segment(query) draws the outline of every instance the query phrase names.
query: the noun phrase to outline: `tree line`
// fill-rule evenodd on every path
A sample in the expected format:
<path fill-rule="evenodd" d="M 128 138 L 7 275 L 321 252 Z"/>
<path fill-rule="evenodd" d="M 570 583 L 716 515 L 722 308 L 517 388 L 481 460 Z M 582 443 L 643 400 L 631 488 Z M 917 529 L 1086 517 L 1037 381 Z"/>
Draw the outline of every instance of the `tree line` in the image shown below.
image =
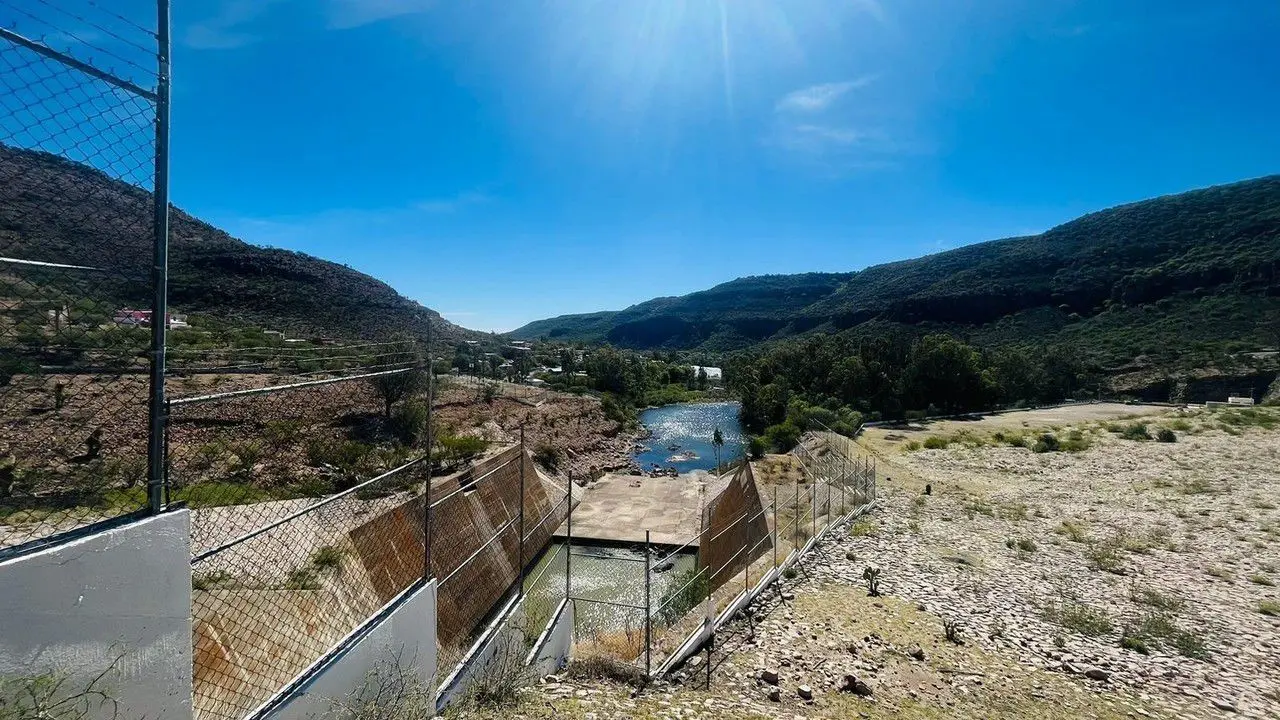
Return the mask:
<path fill-rule="evenodd" d="M 1095 386 L 1094 377 L 1072 349 L 1064 347 L 1024 348 L 978 348 L 948 334 L 933 334 L 920 337 L 888 336 L 862 340 L 840 335 L 817 336 L 773 345 L 733 356 L 725 367 L 729 388 L 742 399 L 741 417 L 745 430 L 762 438 L 752 449 L 760 453 L 771 444 L 777 451 L 786 451 L 815 419 L 837 431 L 851 433 L 861 421 L 906 418 L 1055 402 Z"/>

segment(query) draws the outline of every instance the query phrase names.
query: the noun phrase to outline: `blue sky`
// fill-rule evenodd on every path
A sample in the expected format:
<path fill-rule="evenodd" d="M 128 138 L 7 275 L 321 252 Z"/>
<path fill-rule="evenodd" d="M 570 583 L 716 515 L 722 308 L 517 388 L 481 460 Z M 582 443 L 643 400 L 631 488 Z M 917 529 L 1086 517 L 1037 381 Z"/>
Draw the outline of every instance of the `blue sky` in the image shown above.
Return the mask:
<path fill-rule="evenodd" d="M 301 250 L 366 271 L 468 328 L 500 331 L 555 314 L 620 308 L 655 296 L 681 294 L 747 274 L 846 270 L 994 238 L 1043 230 L 1087 211 L 1150 196 L 1280 171 L 1280 4 L 1270 0 L 1186 3 L 1175 0 L 666 0 L 201 0 L 175 2 L 173 194 L 177 204 L 251 242 Z"/>

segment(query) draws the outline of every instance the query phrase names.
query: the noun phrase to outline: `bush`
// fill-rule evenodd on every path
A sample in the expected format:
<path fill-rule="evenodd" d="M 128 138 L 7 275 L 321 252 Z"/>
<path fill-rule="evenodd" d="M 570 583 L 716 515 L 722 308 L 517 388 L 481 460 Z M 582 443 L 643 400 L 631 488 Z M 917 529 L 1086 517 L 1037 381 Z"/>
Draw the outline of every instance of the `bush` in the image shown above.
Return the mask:
<path fill-rule="evenodd" d="M 768 447 L 766 441 L 762 438 L 758 436 L 753 436 L 749 438 L 748 447 L 748 452 L 752 460 L 760 460 L 766 453 Z"/>
<path fill-rule="evenodd" d="M 1146 423 L 1134 422 L 1123 427 L 1119 433 L 1122 438 L 1137 441 L 1146 441 L 1151 439 Z"/>
<path fill-rule="evenodd" d="M 1165 428 L 1161 428 L 1157 433 L 1156 438 L 1158 442 L 1165 443 L 1175 443 L 1177 440 L 1177 436 L 1171 429 Z"/>
<path fill-rule="evenodd" d="M 534 462 L 552 472 L 556 472 L 562 459 L 562 453 L 558 448 L 548 443 L 543 443 L 535 448 L 532 458 Z"/>
<path fill-rule="evenodd" d="M 410 446 L 416 446 L 424 440 L 427 433 L 429 410 L 425 403 L 415 402 L 407 402 L 392 411 L 390 426 L 393 433 L 404 444 Z"/>
<path fill-rule="evenodd" d="M 950 443 L 950 439 L 940 436 L 932 436 L 923 441 L 923 447 L 926 449 L 937 449 L 941 450 L 949 448 Z"/>
<path fill-rule="evenodd" d="M 488 441 L 474 435 L 455 435 L 445 434 L 436 439 L 436 444 L 434 462 L 445 467 L 451 467 L 468 461 L 482 454 L 488 448 Z"/>
<path fill-rule="evenodd" d="M 787 453 L 798 444 L 801 433 L 801 429 L 789 421 L 767 427 L 764 433 L 765 441 L 778 453 Z"/>
<path fill-rule="evenodd" d="M 1036 440 L 1032 448 L 1033 452 L 1038 453 L 1056 452 L 1061 448 L 1057 437 L 1051 433 L 1044 433 Z"/>
<path fill-rule="evenodd" d="M 1114 629 L 1112 621 L 1102 610 L 1096 609 L 1082 603 L 1068 601 L 1058 604 L 1051 604 L 1045 608 L 1044 613 L 1045 618 L 1066 628 L 1087 636 L 1096 637 L 1108 634 Z"/>
<path fill-rule="evenodd" d="M 676 575 L 668 589 L 664 592 L 660 602 L 661 609 L 659 613 L 664 622 L 669 625 L 680 619 L 699 604 L 708 596 L 709 588 L 706 574 L 695 570 L 687 570 Z"/>

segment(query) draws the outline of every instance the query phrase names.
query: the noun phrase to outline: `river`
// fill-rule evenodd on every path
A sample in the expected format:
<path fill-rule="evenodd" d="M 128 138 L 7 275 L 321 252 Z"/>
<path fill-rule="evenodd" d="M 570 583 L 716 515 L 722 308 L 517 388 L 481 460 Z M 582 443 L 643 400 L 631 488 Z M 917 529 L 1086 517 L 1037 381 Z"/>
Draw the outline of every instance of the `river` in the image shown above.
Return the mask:
<path fill-rule="evenodd" d="M 721 462 L 726 463 L 742 455 L 743 437 L 738 415 L 741 404 L 735 402 L 716 402 L 667 405 L 642 411 L 640 420 L 650 433 L 650 437 L 641 442 L 647 447 L 635 456 L 642 469 L 648 471 L 655 462 L 662 467 L 674 466 L 681 473 L 697 470 L 714 470 L 716 465 L 715 447 L 711 444 L 714 431 L 718 426 L 725 442 L 721 450 Z M 672 461 L 673 456 L 687 458 Z M 696 457 L 688 458 L 685 453 L 691 453 Z M 678 450 L 671 450 L 670 446 L 678 446 Z"/>

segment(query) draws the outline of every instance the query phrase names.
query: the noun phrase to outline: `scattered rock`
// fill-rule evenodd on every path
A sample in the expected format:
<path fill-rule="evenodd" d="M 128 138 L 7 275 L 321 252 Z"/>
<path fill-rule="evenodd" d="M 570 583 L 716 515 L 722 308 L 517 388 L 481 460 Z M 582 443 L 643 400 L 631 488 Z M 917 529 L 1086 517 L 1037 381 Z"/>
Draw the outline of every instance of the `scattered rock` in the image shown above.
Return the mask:
<path fill-rule="evenodd" d="M 1084 671 L 1084 676 L 1090 679 L 1103 682 L 1108 681 L 1111 675 L 1106 671 L 1100 668 L 1094 667 L 1090 667 Z"/>
<path fill-rule="evenodd" d="M 699 667 L 703 661 L 703 657 L 700 655 L 694 655 L 686 660 L 685 664 L 687 668 L 691 669 Z"/>
<path fill-rule="evenodd" d="M 765 669 L 760 672 L 759 677 L 760 681 L 767 684 L 776 686 L 779 682 L 779 673 L 775 670 L 769 669 Z"/>
<path fill-rule="evenodd" d="M 780 689 L 775 687 L 770 689 L 767 695 L 768 699 L 773 702 L 780 702 L 781 698 Z"/>
<path fill-rule="evenodd" d="M 813 700 L 813 692 L 811 687 L 807 685 L 800 685 L 797 689 L 798 696 L 803 700 L 807 702 Z"/>
<path fill-rule="evenodd" d="M 1211 702 L 1216 709 L 1227 712 L 1236 712 L 1237 708 L 1235 704 L 1224 699 L 1213 699 Z"/>
<path fill-rule="evenodd" d="M 923 661 L 925 658 L 925 654 L 922 648 L 916 645 L 912 645 L 908 650 L 906 655 L 918 661 Z"/>
<path fill-rule="evenodd" d="M 851 693 L 860 697 L 870 697 L 873 693 L 872 689 L 868 684 L 852 675 L 845 675 L 843 684 L 840 692 Z"/>

